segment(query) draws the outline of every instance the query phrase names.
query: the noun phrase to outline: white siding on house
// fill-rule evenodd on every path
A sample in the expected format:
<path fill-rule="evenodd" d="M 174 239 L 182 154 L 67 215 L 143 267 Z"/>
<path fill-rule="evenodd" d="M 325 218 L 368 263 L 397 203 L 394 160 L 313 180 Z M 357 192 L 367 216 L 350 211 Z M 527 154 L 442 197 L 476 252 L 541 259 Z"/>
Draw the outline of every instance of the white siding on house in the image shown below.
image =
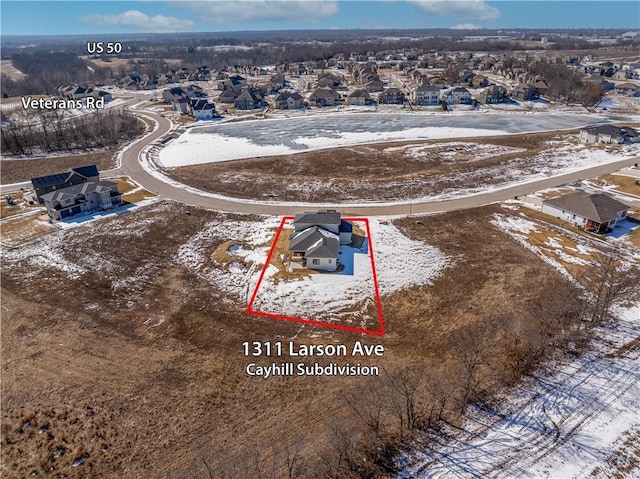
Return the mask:
<path fill-rule="evenodd" d="M 558 218 L 568 222 L 577 226 L 584 226 L 588 220 L 583 217 L 561 209 L 549 204 L 543 204 L 542 208 L 542 212 Z"/>
<path fill-rule="evenodd" d="M 316 270 L 327 271 L 335 271 L 337 267 L 337 261 L 333 259 L 329 258 L 306 258 L 306 264 L 307 268 Z"/>

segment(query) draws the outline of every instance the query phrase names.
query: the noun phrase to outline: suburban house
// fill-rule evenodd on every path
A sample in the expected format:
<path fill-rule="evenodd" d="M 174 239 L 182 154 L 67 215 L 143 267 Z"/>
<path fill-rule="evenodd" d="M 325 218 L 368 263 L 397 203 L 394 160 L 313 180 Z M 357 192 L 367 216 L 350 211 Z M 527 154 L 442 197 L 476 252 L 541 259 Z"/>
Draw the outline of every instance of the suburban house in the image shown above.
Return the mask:
<path fill-rule="evenodd" d="M 248 110 L 259 109 L 264 106 L 263 98 L 261 94 L 258 90 L 248 87 L 244 87 L 242 93 L 234 99 L 234 105 L 237 109 L 242 110 Z"/>
<path fill-rule="evenodd" d="M 318 88 L 308 97 L 309 104 L 313 106 L 333 106 L 340 103 L 340 96 L 337 92 L 330 88 Z"/>
<path fill-rule="evenodd" d="M 405 100 L 405 95 L 400 89 L 396 88 L 389 88 L 378 95 L 378 103 L 383 104 L 403 104 Z"/>
<path fill-rule="evenodd" d="M 197 120 L 201 120 L 212 119 L 215 115 L 215 105 L 206 99 L 191 99 L 190 102 L 190 107 L 193 115 Z"/>
<path fill-rule="evenodd" d="M 615 227 L 617 222 L 626 218 L 629 207 L 623 203 L 603 193 L 591 194 L 584 192 L 576 192 L 543 201 L 542 212 L 561 219 L 590 232 L 603 233 Z"/>
<path fill-rule="evenodd" d="M 536 89 L 530 85 L 526 84 L 520 83 L 512 91 L 511 96 L 519 100 L 526 101 L 532 100 L 537 98 Z"/>
<path fill-rule="evenodd" d="M 505 102 L 507 99 L 507 92 L 505 88 L 497 85 L 495 85 L 481 90 L 478 96 L 479 101 L 485 104 L 493 104 Z"/>
<path fill-rule="evenodd" d="M 277 109 L 297 109 L 301 107 L 303 103 L 303 97 L 299 93 L 295 92 L 283 92 L 274 97 L 274 107 Z"/>
<path fill-rule="evenodd" d="M 597 125 L 595 126 L 586 127 L 580 130 L 579 139 L 580 143 L 623 143 L 627 142 L 632 143 L 640 142 L 640 133 L 634 129 L 629 127 L 623 127 L 621 128 L 610 125 Z"/>
<path fill-rule="evenodd" d="M 292 254 L 292 261 L 300 261 L 309 269 L 328 271 L 335 271 L 338 266 L 339 248 L 341 244 L 350 244 L 352 240 L 353 225 L 349 222 L 342 219 L 340 213 L 334 210 L 321 210 L 316 212 L 307 212 L 296 215 L 293 222 L 294 232 L 289 239 L 289 249 Z"/>
<path fill-rule="evenodd" d="M 357 105 L 362 106 L 371 104 L 371 98 L 368 92 L 362 89 L 357 89 L 348 95 L 347 101 L 349 105 Z"/>
<path fill-rule="evenodd" d="M 413 90 L 412 95 L 412 99 L 417 105 L 428 106 L 435 106 L 441 104 L 440 95 L 441 87 L 437 85 L 432 85 L 424 84 Z"/>
<path fill-rule="evenodd" d="M 444 91 L 442 95 L 442 99 L 449 105 L 464 104 L 472 104 L 472 98 L 470 92 L 466 88 L 462 87 L 455 87 L 448 90 Z"/>
<path fill-rule="evenodd" d="M 44 204 L 42 196 L 48 193 L 86 182 L 99 181 L 99 173 L 96 165 L 88 165 L 88 166 L 73 168 L 68 170 L 67 172 L 39 177 L 32 178 L 31 182 L 38 200 L 40 204 Z"/>
<path fill-rule="evenodd" d="M 121 194 L 118 190 L 117 183 L 109 181 L 89 181 L 64 188 L 44 194 L 40 197 L 47 210 L 48 215 L 55 220 L 60 220 L 80 213 L 93 211 L 110 209 L 122 203 Z"/>
<path fill-rule="evenodd" d="M 383 90 L 383 88 L 384 84 L 382 80 L 377 79 L 373 79 L 364 84 L 364 89 L 369 92 L 378 92 Z"/>

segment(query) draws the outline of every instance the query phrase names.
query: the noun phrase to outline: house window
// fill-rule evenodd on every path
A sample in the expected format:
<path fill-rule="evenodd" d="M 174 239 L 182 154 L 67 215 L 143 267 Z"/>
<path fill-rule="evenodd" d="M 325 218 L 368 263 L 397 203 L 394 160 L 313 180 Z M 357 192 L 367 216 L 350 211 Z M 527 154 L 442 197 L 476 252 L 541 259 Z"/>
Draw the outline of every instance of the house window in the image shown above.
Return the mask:
<path fill-rule="evenodd" d="M 332 259 L 328 259 L 328 264 L 332 264 Z"/>
<path fill-rule="evenodd" d="M 319 259 L 312 259 L 312 264 L 315 265 L 319 265 L 320 263 Z"/>

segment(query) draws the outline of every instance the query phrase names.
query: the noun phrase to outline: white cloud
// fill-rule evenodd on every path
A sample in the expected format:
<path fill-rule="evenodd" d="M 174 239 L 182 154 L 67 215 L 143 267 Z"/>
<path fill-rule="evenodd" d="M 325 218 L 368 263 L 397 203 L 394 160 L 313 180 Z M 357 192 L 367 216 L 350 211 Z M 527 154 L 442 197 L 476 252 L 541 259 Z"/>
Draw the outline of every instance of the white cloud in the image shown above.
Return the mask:
<path fill-rule="evenodd" d="M 195 25 L 193 21 L 186 19 L 182 19 L 160 15 L 151 17 L 137 10 L 132 10 L 116 15 L 106 15 L 98 14 L 82 17 L 81 20 L 88 24 L 96 26 L 105 26 L 128 27 L 139 31 L 148 32 L 178 32 L 190 29 Z"/>
<path fill-rule="evenodd" d="M 450 29 L 457 30 L 468 30 L 481 29 L 484 27 L 479 26 L 469 23 L 461 23 L 463 24 L 458 24 L 450 27 Z"/>
<path fill-rule="evenodd" d="M 423 10 L 428 13 L 436 15 L 450 16 L 477 21 L 484 20 L 494 20 L 500 16 L 499 10 L 487 4 L 485 0 L 410 0 L 410 2 L 418 6 Z"/>
<path fill-rule="evenodd" d="M 232 23 L 236 24 L 249 21 L 262 21 L 260 20 L 291 22 L 312 22 L 317 19 L 331 16 L 338 12 L 338 5 L 336 0 L 237 0 L 231 1 L 223 0 L 193 1 L 174 2 L 173 5 L 183 8 L 187 8 L 195 14 L 202 20 L 214 24 L 227 24 Z"/>

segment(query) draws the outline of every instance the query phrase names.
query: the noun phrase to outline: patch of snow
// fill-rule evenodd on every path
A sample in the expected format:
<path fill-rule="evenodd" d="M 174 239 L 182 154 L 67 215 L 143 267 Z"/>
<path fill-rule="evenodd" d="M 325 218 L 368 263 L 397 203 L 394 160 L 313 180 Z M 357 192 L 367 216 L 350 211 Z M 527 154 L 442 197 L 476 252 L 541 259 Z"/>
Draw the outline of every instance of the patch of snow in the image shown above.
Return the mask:
<path fill-rule="evenodd" d="M 616 354 L 616 349 L 637 339 L 640 335 L 640 303 L 631 308 L 616 308 L 617 322 L 596 329 L 593 347 L 587 354 L 565 365 L 548 364 L 545 369 L 524 379 L 522 384 L 505 394 L 497 407 L 486 409 L 469 408 L 463 428 L 444 427 L 442 433 L 419 436 L 414 449 L 402 456 L 403 470 L 397 477 L 405 479 L 465 477 L 549 479 L 553 478 L 574 479 L 617 476 L 614 466 L 617 452 L 625 449 L 624 440 L 637 438 L 640 426 L 640 350 L 636 348 L 627 349 L 623 354 Z M 638 463 L 619 477 L 640 477 Z"/>

